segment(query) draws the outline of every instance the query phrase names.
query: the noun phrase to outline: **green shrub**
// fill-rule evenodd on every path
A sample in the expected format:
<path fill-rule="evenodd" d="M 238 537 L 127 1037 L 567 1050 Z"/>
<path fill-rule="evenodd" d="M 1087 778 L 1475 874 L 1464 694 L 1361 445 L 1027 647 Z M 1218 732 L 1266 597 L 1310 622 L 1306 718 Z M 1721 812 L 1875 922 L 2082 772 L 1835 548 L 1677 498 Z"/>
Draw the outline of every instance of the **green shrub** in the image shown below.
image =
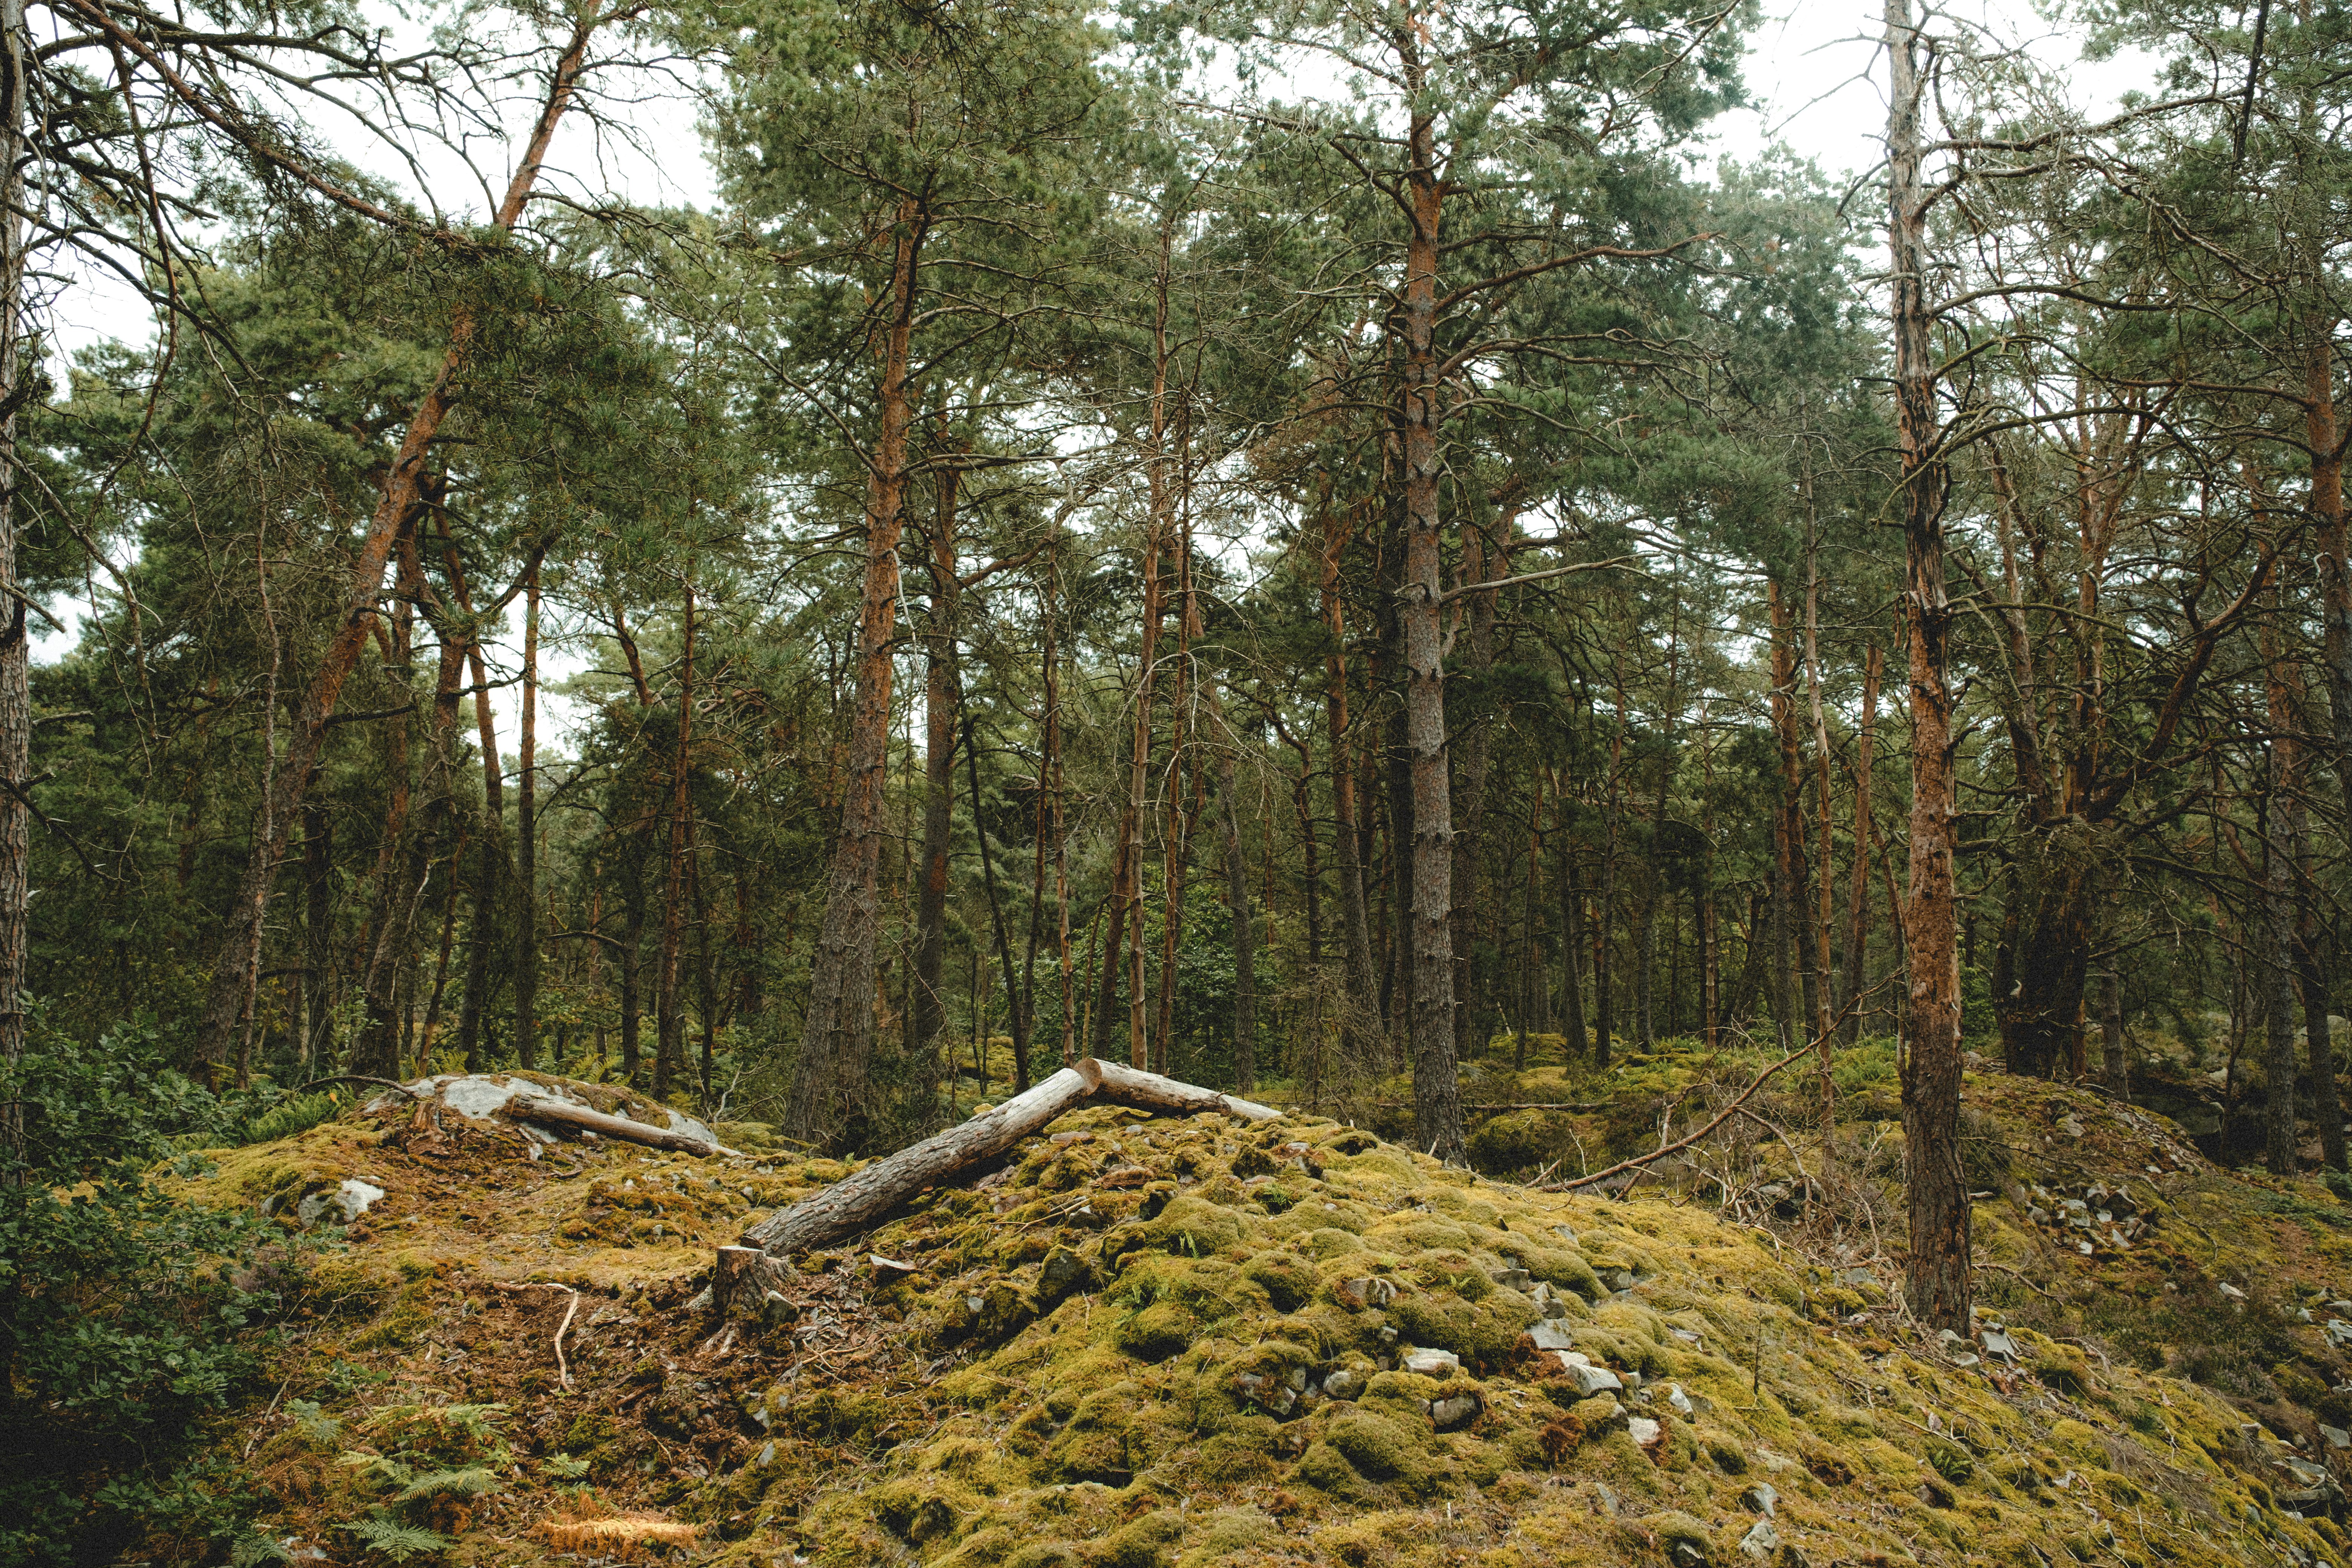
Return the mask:
<path fill-rule="evenodd" d="M 0 1139 L 0 1564 L 57 1564 L 114 1559 L 132 1552 L 151 1533 L 226 1541 L 246 1504 L 241 1479 L 226 1467 L 192 1457 L 197 1423 L 225 1407 L 253 1371 L 253 1325 L 277 1300 L 268 1278 L 283 1269 L 248 1267 L 270 1231 L 256 1216 L 192 1208 L 157 1184 L 166 1170 L 194 1171 L 194 1156 L 171 1157 L 173 1136 L 195 1128 L 216 1133 L 224 1119 L 217 1100 L 166 1066 L 146 1033 L 125 1028 L 92 1046 L 52 1036 L 36 1022 L 22 1061 L 0 1071 L 0 1100 L 22 1108 L 22 1145 Z"/>

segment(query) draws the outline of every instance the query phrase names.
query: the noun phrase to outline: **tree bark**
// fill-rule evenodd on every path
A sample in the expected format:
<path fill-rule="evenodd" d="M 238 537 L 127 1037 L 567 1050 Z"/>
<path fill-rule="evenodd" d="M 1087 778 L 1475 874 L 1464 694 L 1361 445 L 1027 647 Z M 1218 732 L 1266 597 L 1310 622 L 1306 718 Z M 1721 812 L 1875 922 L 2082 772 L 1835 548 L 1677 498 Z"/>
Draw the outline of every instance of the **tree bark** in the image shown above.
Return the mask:
<path fill-rule="evenodd" d="M 1349 531 L 1339 517 L 1328 518 L 1319 562 L 1321 604 L 1328 639 L 1325 659 L 1325 709 L 1328 737 L 1327 751 L 1332 794 L 1343 951 L 1341 1025 L 1350 1060 L 1360 1065 L 1370 1062 L 1378 1053 L 1381 1011 L 1378 976 L 1372 954 L 1363 867 L 1362 825 L 1360 820 L 1347 680 L 1344 605 L 1340 590 L 1339 555 Z"/>
<path fill-rule="evenodd" d="M 476 693 L 474 699 L 483 771 L 483 828 L 477 870 L 467 971 L 460 1016 L 460 1045 L 467 1071 L 479 1071 L 482 1066 L 481 1035 L 490 986 L 489 962 L 498 919 L 498 888 L 504 837 L 502 771 L 497 750 L 494 714 L 488 700 L 487 678 L 478 637 L 467 640 L 467 655 Z"/>
<path fill-rule="evenodd" d="M 1952 616 L 1946 591 L 1944 510 L 1950 479 L 1941 446 L 1926 284 L 1926 196 L 1922 189 L 1921 80 L 1909 0 L 1886 0 L 1884 28 L 1891 75 L 1887 133 L 1890 178 L 1889 249 L 1894 295 L 1895 384 L 1906 568 L 1905 604 L 1910 689 L 1912 795 L 1908 879 L 1902 921 L 1909 973 L 1901 1075 L 1907 1173 L 1906 1303 L 1925 1327 L 1970 1332 L 1972 1218 L 1958 1156 L 1960 994 L 1954 874 L 1957 797 L 1948 650 Z"/>
<path fill-rule="evenodd" d="M 695 594 L 690 583 L 685 587 L 681 660 L 664 866 L 664 897 L 656 973 L 656 1042 L 651 1098 L 666 1101 L 671 1090 L 674 1074 L 683 1068 L 682 1016 L 679 998 L 690 819 L 693 810 L 690 784 L 695 650 Z"/>
<path fill-rule="evenodd" d="M 1453 844 L 1452 892 L 1454 990 L 1454 1048 L 1458 1058 L 1474 1055 L 1483 1048 L 1485 1000 L 1478 965 L 1477 923 L 1481 912 L 1480 882 L 1485 853 L 1485 823 L 1491 726 L 1486 715 L 1479 712 L 1451 727 L 1450 751 L 1459 766 L 1460 795 Z M 1486 592 L 1468 595 L 1466 664 L 1475 680 L 1482 683 L 1492 673 L 1496 594 Z M 1507 555 L 1499 552 L 1491 559 L 1476 525 L 1461 529 L 1461 580 L 1481 584 L 1507 572 Z M 1506 505 L 1496 531 L 1507 542 L 1516 525 L 1516 510 Z M 1486 701 L 1484 690 L 1473 690 L 1475 700 Z"/>
<path fill-rule="evenodd" d="M 383 492 L 360 543 L 335 629 L 302 696 L 286 753 L 276 768 L 273 799 L 267 804 L 213 968 L 207 1000 L 197 1028 L 196 1055 L 207 1077 L 226 1063 L 257 970 L 263 934 L 262 917 L 290 824 L 296 819 L 341 693 L 370 637 L 394 537 L 416 506 L 431 444 L 456 404 L 458 384 L 478 345 L 478 323 L 470 310 L 460 308 L 453 319 L 443 359 L 411 418 L 386 473 Z M 558 125 L 572 100 L 604 9 L 593 3 L 581 11 L 550 75 L 548 94 L 490 227 L 509 234 L 524 210 Z M 5 984 L 10 959 L 10 909 L 7 866 L 22 863 L 22 851 L 9 849 L 10 823 L 22 841 L 22 820 L 14 803 L 0 806 L 0 984 Z M 9 759 L 8 692 L 20 689 L 7 661 L 23 658 L 21 626 L 15 645 L 0 646 L 0 768 L 17 768 Z M 15 1025 L 0 1013 L 0 1044 Z M 0 1010 L 12 1005 L 13 986 L 0 999 Z M 0 371 L 5 371 L 8 344 L 0 343 Z"/>
<path fill-rule="evenodd" d="M 937 477 L 938 501 L 930 536 L 930 602 L 924 633 L 926 728 L 925 775 L 911 1026 L 915 1071 L 922 1082 L 937 1083 L 939 1038 L 944 1025 L 944 965 L 953 805 L 953 760 L 960 733 L 956 652 L 961 591 L 957 548 L 958 471 L 950 467 Z"/>
<path fill-rule="evenodd" d="M 1870 930 L 1870 873 L 1873 837 L 1873 788 L 1876 710 L 1884 662 L 1882 650 L 1874 643 L 1866 648 L 1861 724 L 1856 738 L 1855 784 L 1852 819 L 1853 857 L 1848 907 L 1848 921 L 1840 969 L 1842 983 L 1837 1003 L 1841 1043 L 1851 1045 L 1860 1032 L 1860 998 L 1868 986 L 1868 943 Z"/>
<path fill-rule="evenodd" d="M 895 215 L 890 310 L 879 331 L 879 429 L 869 469 L 855 695 L 846 762 L 849 774 L 812 964 L 810 998 L 783 1119 L 786 1136 L 827 1143 L 868 1098 L 867 1068 L 876 1021 L 874 999 L 887 746 L 893 706 L 893 668 L 911 405 L 908 380 L 921 253 L 930 216 L 910 197 Z"/>
<path fill-rule="evenodd" d="M 363 976 L 365 1017 L 352 1053 L 351 1071 L 366 1076 L 394 1078 L 400 1070 L 398 990 L 401 973 L 413 939 L 414 920 L 429 861 L 427 837 L 411 829 L 412 765 L 406 716 L 396 714 L 384 723 L 384 775 L 390 786 L 380 860 L 376 937 Z M 421 595 L 422 580 L 414 519 L 402 527 L 397 544 L 404 599 L 393 616 L 390 665 L 406 670 L 413 658 L 414 605 Z"/>
<path fill-rule="evenodd" d="M 527 1071 L 537 1067 L 537 1000 L 541 972 L 538 889 L 536 755 L 541 561 L 536 551 L 524 574 L 525 604 L 521 700 L 518 742 L 517 894 L 520 901 L 515 931 L 515 1042 L 518 1061 Z"/>
<path fill-rule="evenodd" d="M 1230 948 L 1235 973 L 1234 1001 L 1234 1083 L 1237 1089 L 1245 1093 L 1255 1089 L 1256 998 L 1255 968 L 1256 954 L 1253 939 L 1248 870 L 1242 848 L 1239 806 L 1233 744 L 1229 742 L 1218 746 L 1219 788 L 1223 811 L 1223 844 L 1230 921 Z M 1316 965 L 1309 963 L 1308 973 L 1313 984 Z M 1313 874 L 1311 846 L 1308 851 L 1309 875 Z"/>
<path fill-rule="evenodd" d="M 2111 966 L 2102 975 L 2101 1014 L 2104 1079 L 2107 1088 L 2119 1100 L 2128 1098 L 2129 1078 L 2124 1024 L 2120 973 Z"/>
<path fill-rule="evenodd" d="M 781 1257 L 814 1249 L 880 1223 L 906 1200 L 980 1163 L 997 1157 L 1087 1100 L 1185 1115 L 1219 1111 L 1255 1121 L 1276 1119 L 1280 1113 L 1263 1106 L 1096 1058 L 1083 1058 L 1001 1105 L 888 1157 L 873 1162 L 807 1200 L 761 1220 L 743 1232 L 741 1244 Z"/>
<path fill-rule="evenodd" d="M 1415 1146 L 1450 1163 L 1463 1158 L 1464 1131 L 1456 1069 L 1452 934 L 1452 824 L 1441 639 L 1440 381 L 1435 338 L 1442 193 L 1433 110 L 1416 102 L 1407 132 L 1409 215 L 1404 279 L 1402 411 L 1406 546 L 1399 607 L 1405 666 L 1404 715 L 1412 813 L 1410 916 Z M 1416 58 L 1407 68 L 1417 98 L 1423 87 Z"/>
<path fill-rule="evenodd" d="M 2263 814 L 2264 883 L 2263 892 L 2262 994 L 2265 1022 L 2264 1090 L 2265 1166 L 2273 1175 L 2291 1176 L 2299 1173 L 2295 1031 L 2297 1012 L 2294 971 L 2294 902 L 2293 858 L 2285 829 L 2285 803 L 2293 770 L 2291 738 L 2283 733 L 2273 738 L 2270 750 L 2268 788 Z"/>

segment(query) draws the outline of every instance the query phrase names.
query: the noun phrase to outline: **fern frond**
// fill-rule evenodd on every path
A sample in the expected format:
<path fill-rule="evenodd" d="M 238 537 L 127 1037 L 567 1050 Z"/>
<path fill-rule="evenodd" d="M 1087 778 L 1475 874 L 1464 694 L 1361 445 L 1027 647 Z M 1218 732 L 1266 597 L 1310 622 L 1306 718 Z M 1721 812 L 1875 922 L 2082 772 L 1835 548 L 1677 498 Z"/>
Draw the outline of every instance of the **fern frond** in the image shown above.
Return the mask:
<path fill-rule="evenodd" d="M 414 1477 L 393 1500 L 402 1502 L 436 1496 L 478 1497 L 497 1490 L 499 1484 L 495 1474 L 485 1467 L 470 1468 L 436 1471 Z"/>
<path fill-rule="evenodd" d="M 396 1563 L 405 1562 L 409 1557 L 442 1552 L 453 1544 L 449 1539 L 431 1530 L 406 1525 L 379 1514 L 347 1523 L 341 1528 L 357 1536 L 370 1551 L 383 1554 Z"/>

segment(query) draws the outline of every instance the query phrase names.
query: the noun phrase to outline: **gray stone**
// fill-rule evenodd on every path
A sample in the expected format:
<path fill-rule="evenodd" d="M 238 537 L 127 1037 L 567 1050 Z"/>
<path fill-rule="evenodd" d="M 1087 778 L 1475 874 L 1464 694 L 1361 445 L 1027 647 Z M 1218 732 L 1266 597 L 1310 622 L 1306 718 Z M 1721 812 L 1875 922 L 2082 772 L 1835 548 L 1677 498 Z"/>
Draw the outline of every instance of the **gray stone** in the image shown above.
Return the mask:
<path fill-rule="evenodd" d="M 1401 1363 L 1404 1371 L 1434 1377 L 1458 1372 L 1462 1369 L 1459 1359 L 1453 1352 L 1429 1348 L 1408 1349 L 1402 1355 Z"/>
<path fill-rule="evenodd" d="M 1554 1320 L 1539 1322 L 1527 1331 L 1535 1348 L 1539 1351 L 1566 1351 L 1573 1346 L 1572 1337 L 1561 1321 Z"/>
<path fill-rule="evenodd" d="M 1393 1301 L 1397 1293 L 1396 1286 L 1387 1279 L 1375 1277 L 1369 1277 L 1342 1281 L 1338 1288 L 1339 1293 L 1358 1307 L 1385 1307 Z"/>
<path fill-rule="evenodd" d="M 1759 1482 L 1750 1487 L 1741 1494 L 1740 1501 L 1752 1511 L 1770 1519 L 1776 1514 L 1778 1491 L 1769 1484 Z"/>
<path fill-rule="evenodd" d="M 2235 1300 L 2242 1300 L 2247 1299 L 2246 1292 L 2232 1284 L 2222 1282 L 2216 1287 L 2219 1293 L 2227 1298 Z"/>
<path fill-rule="evenodd" d="M 1361 1374 L 1350 1369 L 1339 1368 L 1328 1374 L 1323 1381 L 1322 1388 L 1325 1394 L 1333 1400 L 1349 1401 L 1356 1399 L 1362 1392 L 1366 1382 Z"/>
<path fill-rule="evenodd" d="M 1431 1405 L 1430 1413 L 1433 1426 L 1440 1432 L 1452 1431 L 1467 1425 L 1477 1417 L 1484 1406 L 1476 1394 L 1464 1394 L 1436 1400 Z"/>
<path fill-rule="evenodd" d="M 1769 1558 L 1781 1546 L 1781 1540 L 1769 1519 L 1759 1521 L 1740 1541 L 1740 1550 L 1746 1555 L 1759 1562 Z"/>
<path fill-rule="evenodd" d="M 1628 1417 L 1627 1431 L 1638 1445 L 1647 1447 L 1659 1441 L 1664 1434 L 1661 1423 L 1653 1418 L 1639 1415 Z"/>
<path fill-rule="evenodd" d="M 1679 1415 L 1686 1418 L 1692 1418 L 1696 1415 L 1696 1409 L 1688 1396 L 1678 1384 L 1669 1384 L 1667 1400 L 1670 1406 Z"/>
<path fill-rule="evenodd" d="M 1085 1258 L 1074 1249 L 1065 1246 L 1054 1247 L 1041 1266 L 1037 1288 L 1041 1305 L 1058 1302 L 1083 1286 L 1091 1282 L 1093 1270 Z"/>
<path fill-rule="evenodd" d="M 1496 1284 L 1507 1289 L 1526 1290 L 1531 1282 L 1531 1276 L 1528 1270 L 1523 1268 L 1513 1268 L 1494 1272 L 1493 1278 Z"/>
<path fill-rule="evenodd" d="M 1576 1388 L 1580 1397 L 1590 1397 L 1599 1393 L 1622 1391 L 1625 1385 L 1615 1373 L 1604 1368 L 1582 1364 L 1566 1367 L 1567 1376 Z"/>
<path fill-rule="evenodd" d="M 2013 1361 L 2018 1360 L 2018 1352 L 2013 1341 L 2002 1330 L 1989 1328 L 1981 1331 L 1980 1341 L 1985 1353 L 1989 1356 L 1996 1356 Z"/>
<path fill-rule="evenodd" d="M 2318 1428 L 2320 1435 L 2329 1447 L 2339 1450 L 2352 1449 L 2352 1434 L 2343 1429 L 2322 1424 Z"/>

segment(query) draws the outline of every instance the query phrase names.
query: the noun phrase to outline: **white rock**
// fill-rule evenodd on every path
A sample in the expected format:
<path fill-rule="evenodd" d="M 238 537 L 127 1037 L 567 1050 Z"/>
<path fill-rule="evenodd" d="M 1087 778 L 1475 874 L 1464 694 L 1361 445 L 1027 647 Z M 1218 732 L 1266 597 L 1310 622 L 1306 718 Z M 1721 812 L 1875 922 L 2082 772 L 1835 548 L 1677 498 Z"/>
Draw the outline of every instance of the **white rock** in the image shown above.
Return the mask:
<path fill-rule="evenodd" d="M 1638 1445 L 1646 1447 L 1659 1441 L 1664 1431 L 1660 1423 L 1653 1418 L 1643 1416 L 1633 1416 L 1628 1419 L 1627 1427 L 1628 1432 Z"/>
<path fill-rule="evenodd" d="M 1536 1350 L 1558 1352 L 1570 1349 L 1574 1342 L 1564 1323 L 1559 1321 L 1546 1321 L 1538 1323 L 1528 1331 L 1529 1337 Z"/>
<path fill-rule="evenodd" d="M 1769 1558 L 1781 1546 L 1781 1540 L 1769 1519 L 1759 1521 L 1743 1538 L 1740 1543 L 1741 1552 L 1754 1560 L 1762 1561 Z"/>
<path fill-rule="evenodd" d="M 1415 1348 L 1405 1351 L 1400 1363 L 1403 1370 L 1423 1375 L 1436 1376 L 1461 1371 L 1460 1359 L 1453 1352 L 1437 1349 Z"/>

